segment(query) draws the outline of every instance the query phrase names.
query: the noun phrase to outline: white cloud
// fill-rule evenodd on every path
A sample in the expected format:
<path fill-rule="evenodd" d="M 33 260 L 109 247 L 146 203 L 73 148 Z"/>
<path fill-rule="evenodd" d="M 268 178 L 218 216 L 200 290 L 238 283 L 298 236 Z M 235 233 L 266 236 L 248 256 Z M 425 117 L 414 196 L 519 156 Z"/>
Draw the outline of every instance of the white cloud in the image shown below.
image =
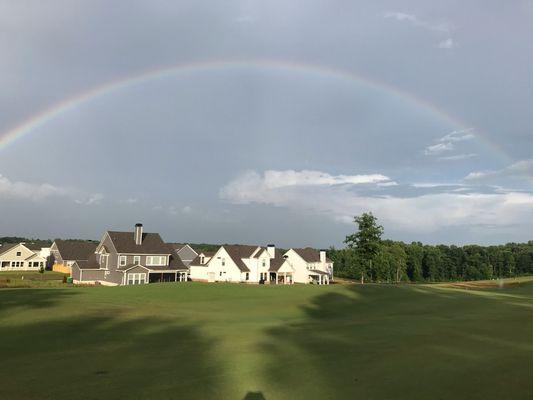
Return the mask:
<path fill-rule="evenodd" d="M 285 188 L 289 189 L 292 188 L 304 187 L 308 188 L 321 186 L 330 187 L 349 185 L 347 186 L 370 184 L 395 184 L 389 178 L 381 174 L 359 175 L 331 175 L 326 172 L 305 170 L 300 171 L 288 170 L 281 171 L 271 170 L 266 170 L 262 176 L 255 171 L 248 171 L 227 185 L 222 189 L 220 194 L 222 198 L 229 199 L 233 202 L 240 202 L 239 197 L 244 202 L 248 202 L 248 196 L 254 197 L 257 190 L 266 192 L 279 190 Z"/>
<path fill-rule="evenodd" d="M 451 132 L 438 139 L 436 144 L 427 146 L 424 151 L 424 154 L 428 156 L 434 156 L 442 154 L 444 152 L 455 150 L 455 143 L 470 140 L 476 138 L 473 133 L 474 128 L 466 128 L 468 129 L 456 130 Z M 474 153 L 470 153 L 466 154 L 460 154 L 442 157 L 439 157 L 439 160 L 444 161 L 461 160 L 475 157 L 478 155 Z"/>
<path fill-rule="evenodd" d="M 38 184 L 21 181 L 12 181 L 6 177 L 0 174 L 0 198 L 28 200 L 38 202 L 48 198 L 57 197 L 69 198 L 78 204 L 89 205 L 98 204 L 103 198 L 103 194 L 92 194 L 84 193 L 76 189 L 56 186 L 46 183 Z"/>
<path fill-rule="evenodd" d="M 443 161 L 452 161 L 463 160 L 472 158 L 477 157 L 477 154 L 475 153 L 468 153 L 466 154 L 459 154 L 450 156 L 440 157 L 439 156 L 438 160 Z"/>
<path fill-rule="evenodd" d="M 456 45 L 453 39 L 451 38 L 447 38 L 449 39 L 441 40 L 443 41 L 439 42 L 438 47 L 441 49 L 451 49 L 456 47 Z"/>
<path fill-rule="evenodd" d="M 326 215 L 338 221 L 352 222 L 353 216 L 366 211 L 373 211 L 387 227 L 411 232 L 430 232 L 453 226 L 477 227 L 482 226 L 500 227 L 524 223 L 524 215 L 533 215 L 533 195 L 529 193 L 508 192 L 491 194 L 450 192 L 423 195 L 416 197 L 380 196 L 358 195 L 349 186 L 337 185 L 273 185 L 267 181 L 266 176 L 253 172 L 249 172 L 224 186 L 220 192 L 222 199 L 235 204 L 263 204 L 289 208 L 294 210 Z M 278 171 L 283 175 L 284 171 Z"/>
<path fill-rule="evenodd" d="M 452 26 L 450 24 L 442 22 L 440 23 L 429 22 L 419 18 L 416 15 L 402 12 L 388 12 L 384 14 L 384 18 L 390 19 L 394 19 L 403 22 L 407 22 L 415 26 L 423 28 L 429 30 L 440 32 L 449 32 L 452 30 Z"/>
<path fill-rule="evenodd" d="M 503 180 L 507 181 L 510 179 L 522 180 L 526 181 L 533 182 L 533 159 L 526 159 L 514 163 L 501 170 L 483 171 L 477 171 L 469 173 L 465 178 L 465 181 L 486 183 L 495 182 Z"/>
<path fill-rule="evenodd" d="M 455 148 L 454 147 L 453 143 L 449 142 L 450 143 L 440 143 L 433 145 L 428 146 L 424 151 L 424 154 L 429 156 L 430 155 L 436 155 L 440 154 L 444 152 L 451 151 Z"/>
<path fill-rule="evenodd" d="M 466 128 L 468 129 L 457 130 L 450 132 L 438 140 L 441 142 L 456 142 L 470 140 L 475 138 L 475 136 L 472 132 L 474 131 L 474 128 Z"/>

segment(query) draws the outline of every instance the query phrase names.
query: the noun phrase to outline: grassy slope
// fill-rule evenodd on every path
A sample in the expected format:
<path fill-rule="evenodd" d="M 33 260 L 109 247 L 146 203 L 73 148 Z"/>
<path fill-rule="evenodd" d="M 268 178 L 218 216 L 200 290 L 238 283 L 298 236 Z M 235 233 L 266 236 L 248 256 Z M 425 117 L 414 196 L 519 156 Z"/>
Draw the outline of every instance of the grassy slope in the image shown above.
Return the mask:
<path fill-rule="evenodd" d="M 102 287 L 0 290 L 0 352 L 3 367 L 0 376 L 0 398 L 12 399 L 188 398 L 243 399 L 247 392 L 262 392 L 265 399 L 335 399 L 350 398 L 373 399 L 473 399 L 530 398 L 533 391 L 533 281 L 503 290 L 466 290 L 436 286 L 400 286 L 354 285 L 277 287 L 213 284 L 169 284 L 111 288 Z"/>

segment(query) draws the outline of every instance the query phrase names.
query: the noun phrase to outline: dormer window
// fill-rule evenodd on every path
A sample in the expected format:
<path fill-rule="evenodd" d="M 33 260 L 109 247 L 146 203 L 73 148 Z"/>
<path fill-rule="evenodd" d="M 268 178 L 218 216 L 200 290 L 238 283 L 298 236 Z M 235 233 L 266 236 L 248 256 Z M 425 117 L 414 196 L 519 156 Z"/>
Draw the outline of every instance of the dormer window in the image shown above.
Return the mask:
<path fill-rule="evenodd" d="M 200 264 L 205 264 L 205 258 L 206 257 L 202 256 L 200 258 Z"/>

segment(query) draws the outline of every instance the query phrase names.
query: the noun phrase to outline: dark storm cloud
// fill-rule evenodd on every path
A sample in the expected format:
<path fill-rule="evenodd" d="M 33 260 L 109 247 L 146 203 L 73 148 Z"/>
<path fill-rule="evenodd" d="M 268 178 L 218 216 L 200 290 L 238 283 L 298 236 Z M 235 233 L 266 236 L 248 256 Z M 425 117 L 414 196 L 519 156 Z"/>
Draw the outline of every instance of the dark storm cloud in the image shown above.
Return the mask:
<path fill-rule="evenodd" d="M 213 60 L 284 60 L 345 70 L 397 88 L 394 92 L 323 75 L 254 68 L 203 72 L 146 83 L 99 98 L 52 120 L 0 152 L 0 171 L 3 181 L 0 203 L 12 216 L 2 220 L 0 233 L 51 236 L 73 235 L 97 237 L 108 227 L 127 229 L 133 220 L 143 219 L 171 240 L 276 242 L 318 245 L 338 244 L 350 226 L 344 223 L 350 213 L 369 208 L 374 197 L 389 199 L 378 203 L 382 219 L 392 235 L 407 240 L 481 241 L 526 240 L 532 228 L 517 222 L 529 206 L 530 176 L 517 172 L 531 157 L 533 138 L 531 130 L 533 45 L 532 4 L 523 0 L 504 7 L 501 2 L 448 2 L 444 3 L 375 1 L 364 2 L 332 1 L 114 1 L 0 1 L 0 132 L 5 132 L 54 103 L 110 81 L 163 66 Z M 398 184 L 359 188 L 315 186 L 313 191 L 325 205 L 300 211 L 294 206 L 311 195 L 305 187 L 285 188 L 269 201 L 257 201 L 259 192 L 271 197 L 271 191 L 258 186 L 246 205 L 231 204 L 239 192 L 219 193 L 252 169 L 261 177 L 267 171 L 314 171 L 335 177 L 380 174 Z M 502 228 L 480 232 L 477 227 L 495 222 L 478 216 L 476 208 L 501 216 Z M 443 209 L 457 214 L 454 224 L 437 223 Z M 65 223 L 51 227 L 46 223 L 52 215 Z M 469 139 L 459 140 L 451 132 L 464 130 Z M 404 91 L 420 99 L 415 101 L 398 93 Z M 406 219 L 394 217 L 400 206 Z M 289 220 L 295 228 L 278 229 Z M 412 216 L 422 206 L 424 218 Z M 33 190 L 46 196 L 22 195 Z M 458 207 L 446 208 L 450 200 Z"/>

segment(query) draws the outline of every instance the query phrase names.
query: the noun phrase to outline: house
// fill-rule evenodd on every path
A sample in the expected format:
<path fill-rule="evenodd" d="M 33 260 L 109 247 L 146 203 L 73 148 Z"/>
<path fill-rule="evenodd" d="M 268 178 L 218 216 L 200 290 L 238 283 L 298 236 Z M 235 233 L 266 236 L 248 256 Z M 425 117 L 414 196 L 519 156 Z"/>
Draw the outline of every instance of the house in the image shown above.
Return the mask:
<path fill-rule="evenodd" d="M 0 247 L 0 271 L 38 271 L 46 266 L 48 256 L 50 255 L 50 248 L 43 248 L 29 244 L 23 243 L 16 244 L 5 244 Z"/>
<path fill-rule="evenodd" d="M 333 278 L 333 263 L 326 255 L 326 250 L 321 250 L 319 251 L 315 249 L 307 247 L 308 248 L 295 248 L 291 249 L 284 254 L 284 257 L 294 270 L 294 281 L 298 283 L 307 283 L 328 284 Z"/>
<path fill-rule="evenodd" d="M 142 224 L 136 224 L 134 230 L 129 232 L 106 231 L 93 253 L 87 261 L 78 261 L 72 264 L 72 278 L 75 283 L 99 283 L 107 285 L 125 285 L 142 284 L 154 282 L 178 281 L 187 279 L 187 268 L 175 253 L 173 248 L 162 240 L 158 233 L 144 233 Z"/>
<path fill-rule="evenodd" d="M 325 251 L 319 251 L 310 248 L 302 249 L 292 249 L 286 252 L 280 252 L 273 244 L 265 247 L 244 245 L 222 245 L 213 255 L 200 254 L 190 265 L 190 280 L 210 282 L 235 282 L 280 284 L 309 283 L 328 284 L 333 277 L 333 263 L 326 258 Z"/>
<path fill-rule="evenodd" d="M 189 244 L 169 243 L 169 244 L 173 249 L 178 256 L 180 258 L 184 265 L 188 267 L 191 263 L 198 255 L 197 251 L 192 248 Z"/>
<path fill-rule="evenodd" d="M 55 240 L 50 249 L 51 256 L 50 261 L 52 265 L 52 270 L 57 272 L 70 273 L 72 265 L 76 262 L 86 263 L 91 255 L 95 252 L 97 245 L 95 242 L 78 240 Z"/>

